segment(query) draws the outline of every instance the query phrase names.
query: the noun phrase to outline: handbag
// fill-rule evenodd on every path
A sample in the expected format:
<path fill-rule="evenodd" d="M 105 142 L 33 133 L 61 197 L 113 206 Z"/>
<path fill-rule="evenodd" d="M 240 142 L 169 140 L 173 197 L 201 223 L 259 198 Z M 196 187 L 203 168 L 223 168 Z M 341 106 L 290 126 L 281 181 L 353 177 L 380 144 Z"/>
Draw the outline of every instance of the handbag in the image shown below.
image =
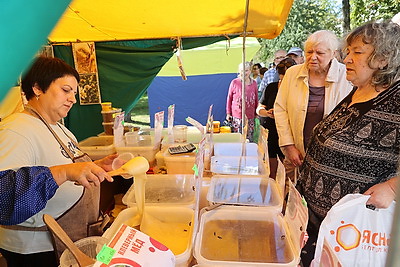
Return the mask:
<path fill-rule="evenodd" d="M 366 204 L 370 196 L 359 194 L 347 194 L 328 211 L 327 215 L 321 224 L 318 236 L 313 266 L 338 266 L 326 261 L 331 260 L 327 255 L 333 251 L 343 267 L 368 266 L 375 267 L 384 266 L 388 252 L 391 229 L 395 206 L 395 201 L 386 209 L 370 209 Z M 330 245 L 332 250 L 326 251 L 326 243 Z"/>

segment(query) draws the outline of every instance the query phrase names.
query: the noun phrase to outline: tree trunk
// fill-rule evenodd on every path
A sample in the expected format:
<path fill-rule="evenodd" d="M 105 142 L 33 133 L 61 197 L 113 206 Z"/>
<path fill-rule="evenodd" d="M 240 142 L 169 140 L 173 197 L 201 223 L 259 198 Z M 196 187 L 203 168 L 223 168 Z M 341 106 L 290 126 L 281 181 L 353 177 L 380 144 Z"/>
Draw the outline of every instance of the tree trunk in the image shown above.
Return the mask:
<path fill-rule="evenodd" d="M 343 29 L 344 33 L 346 33 L 350 32 L 350 5 L 349 0 L 342 0 L 342 4 L 343 20 Z"/>

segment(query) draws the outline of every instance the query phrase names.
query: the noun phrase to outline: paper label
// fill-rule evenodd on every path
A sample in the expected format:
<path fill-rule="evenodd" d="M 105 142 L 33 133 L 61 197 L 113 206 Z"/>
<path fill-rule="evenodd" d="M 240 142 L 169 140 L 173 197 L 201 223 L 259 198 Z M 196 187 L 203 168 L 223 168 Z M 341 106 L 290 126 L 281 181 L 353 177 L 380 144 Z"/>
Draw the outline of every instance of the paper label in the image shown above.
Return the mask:
<path fill-rule="evenodd" d="M 114 132 L 114 146 L 119 147 L 123 147 L 125 146 L 124 137 L 123 139 L 124 129 L 123 123 L 124 119 L 124 112 L 120 112 L 122 113 L 118 113 L 115 117 L 114 124 L 113 128 L 114 126 L 113 134 Z"/>
<path fill-rule="evenodd" d="M 190 117 L 188 117 L 187 116 L 186 121 L 189 123 L 194 126 L 199 130 L 202 135 L 204 134 L 204 127 L 201 123 Z"/>
<path fill-rule="evenodd" d="M 155 113 L 155 123 L 154 121 L 155 129 L 155 134 L 154 141 L 155 147 L 158 147 L 160 145 L 161 141 L 163 127 L 164 119 L 164 111 L 160 111 L 160 112 Z"/>
<path fill-rule="evenodd" d="M 168 139 L 170 144 L 173 144 L 174 142 L 173 128 L 174 122 L 174 111 L 175 105 L 173 104 L 168 107 Z"/>
<path fill-rule="evenodd" d="M 93 267 L 129 266 L 146 266 L 169 267 L 175 267 L 175 257 L 171 250 L 170 250 L 165 246 L 149 236 L 135 229 L 124 224 L 122 224 L 118 231 L 107 245 L 104 251 L 98 254 L 104 261 L 97 259 Z M 113 251 L 114 249 L 114 254 L 110 257 Z"/>

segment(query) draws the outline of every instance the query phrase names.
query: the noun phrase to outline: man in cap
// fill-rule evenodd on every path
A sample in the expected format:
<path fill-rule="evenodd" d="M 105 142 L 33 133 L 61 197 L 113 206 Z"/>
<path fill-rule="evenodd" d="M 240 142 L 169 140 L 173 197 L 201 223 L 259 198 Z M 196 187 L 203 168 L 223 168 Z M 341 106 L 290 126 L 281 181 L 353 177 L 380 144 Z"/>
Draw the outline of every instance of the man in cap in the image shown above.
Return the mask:
<path fill-rule="evenodd" d="M 304 58 L 302 49 L 298 47 L 293 47 L 292 46 L 286 55 L 288 57 L 293 58 L 291 59 L 295 60 L 296 64 L 300 64 L 304 63 Z"/>
<path fill-rule="evenodd" d="M 259 86 L 258 90 L 261 94 L 262 96 L 262 93 L 267 86 L 269 84 L 273 82 L 278 82 L 279 80 L 279 75 L 275 67 L 276 65 L 286 57 L 286 50 L 282 49 L 278 49 L 280 50 L 275 51 L 274 56 L 274 64 L 275 66 L 269 69 L 269 70 L 265 72 L 262 80 Z"/>

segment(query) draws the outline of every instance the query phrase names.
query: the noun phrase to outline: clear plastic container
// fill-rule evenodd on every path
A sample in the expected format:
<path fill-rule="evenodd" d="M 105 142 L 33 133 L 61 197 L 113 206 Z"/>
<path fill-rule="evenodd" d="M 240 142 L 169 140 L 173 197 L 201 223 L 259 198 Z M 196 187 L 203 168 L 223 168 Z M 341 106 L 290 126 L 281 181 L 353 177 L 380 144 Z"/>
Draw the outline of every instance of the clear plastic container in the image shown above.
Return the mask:
<path fill-rule="evenodd" d="M 125 142 L 127 146 L 134 146 L 138 144 L 139 138 L 138 131 L 135 131 L 131 132 L 127 132 L 124 134 L 125 138 Z"/>
<path fill-rule="evenodd" d="M 194 255 L 199 265 L 226 266 L 250 266 L 293 267 L 298 265 L 298 259 L 293 251 L 293 247 L 288 230 L 281 214 L 274 209 L 261 207 L 222 206 L 202 214 L 194 250 Z"/>
<path fill-rule="evenodd" d="M 214 146 L 214 155 L 217 156 L 241 156 L 242 154 L 242 143 L 215 143 Z M 245 150 L 246 152 L 244 156 L 253 156 L 257 157 L 258 155 L 258 147 L 256 143 L 245 143 Z"/>
<path fill-rule="evenodd" d="M 163 158 L 167 171 L 168 174 L 194 174 L 193 167 L 195 162 L 196 152 L 177 154 L 171 155 L 168 150 L 166 148 L 163 154 Z"/>
<path fill-rule="evenodd" d="M 251 156 L 240 157 L 238 156 L 211 156 L 211 166 L 210 171 L 216 174 L 230 174 L 253 175 L 264 175 L 266 174 L 262 164 L 259 164 L 261 159 L 257 157 Z M 240 169 L 239 167 L 240 164 Z"/>
<path fill-rule="evenodd" d="M 155 165 L 155 157 L 156 153 L 160 150 L 160 146 L 155 146 L 154 142 L 154 138 L 150 135 L 139 135 L 139 137 L 138 141 L 136 145 L 128 146 L 120 146 L 115 148 L 118 153 L 120 154 L 128 152 L 131 153 L 135 157 L 140 156 L 144 157 L 148 160 L 151 165 Z"/>
<path fill-rule="evenodd" d="M 102 116 L 103 118 L 103 122 L 114 122 L 116 114 L 120 113 L 123 110 L 120 108 L 114 108 L 110 110 L 101 111 Z"/>
<path fill-rule="evenodd" d="M 213 136 L 213 142 L 216 143 L 231 143 L 240 142 L 241 138 L 241 134 L 239 133 L 214 133 Z M 200 142 L 202 138 L 202 134 L 200 132 L 197 128 L 192 126 L 188 126 L 187 131 L 187 142 L 190 143 L 198 143 Z M 168 144 L 169 142 L 167 133 L 165 133 L 163 142 L 164 144 Z M 167 132 L 167 129 L 163 129 L 166 130 Z"/>
<path fill-rule="evenodd" d="M 176 267 L 187 267 L 192 258 L 192 239 L 195 232 L 194 229 L 194 222 L 195 218 L 193 209 L 180 206 L 146 206 L 145 213 L 148 213 L 152 217 L 148 221 L 147 225 L 143 225 L 139 230 L 143 232 L 166 246 L 174 252 L 176 259 Z M 102 236 L 108 239 L 111 239 L 123 223 L 129 225 L 129 220 L 135 216 L 137 212 L 136 206 L 124 210 L 120 213 L 112 224 Z M 175 254 L 177 250 L 179 252 Z"/>
<path fill-rule="evenodd" d="M 166 174 L 168 175 L 147 175 L 147 178 L 145 188 L 145 205 L 181 205 L 190 207 L 194 207 L 195 199 L 195 180 L 193 175 L 178 174 L 172 175 Z M 122 202 L 129 207 L 136 207 L 135 190 L 134 192 L 135 182 L 123 197 Z"/>
<path fill-rule="evenodd" d="M 113 144 L 113 136 L 101 135 L 103 136 L 96 136 L 90 137 L 79 142 L 79 147 L 83 152 L 87 153 L 92 160 L 97 160 L 105 157 L 116 152 L 116 150 Z"/>
<path fill-rule="evenodd" d="M 174 142 L 176 143 L 183 143 L 187 142 L 187 128 L 189 128 L 185 125 L 176 125 L 174 126 L 173 127 Z"/>
<path fill-rule="evenodd" d="M 276 183 L 274 180 L 265 176 L 251 176 L 229 175 L 212 176 L 210 187 L 208 191 L 207 198 L 210 204 L 216 204 L 221 203 L 233 205 L 260 206 L 276 208 L 279 213 L 282 209 L 282 203 L 283 201 Z"/>

